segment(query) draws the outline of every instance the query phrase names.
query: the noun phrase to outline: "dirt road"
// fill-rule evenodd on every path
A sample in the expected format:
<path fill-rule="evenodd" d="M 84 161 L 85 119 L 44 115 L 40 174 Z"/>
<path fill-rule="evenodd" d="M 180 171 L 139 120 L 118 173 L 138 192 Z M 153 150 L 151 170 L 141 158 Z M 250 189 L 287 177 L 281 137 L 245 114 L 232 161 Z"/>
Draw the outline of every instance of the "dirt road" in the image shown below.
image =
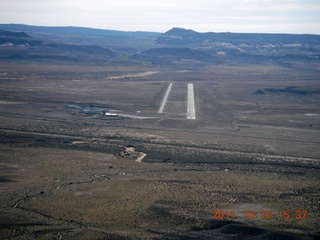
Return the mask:
<path fill-rule="evenodd" d="M 170 92 L 172 87 L 173 83 L 170 83 L 168 87 L 165 95 L 162 102 L 160 107 L 158 113 L 162 113 L 164 109 L 164 107 Z"/>

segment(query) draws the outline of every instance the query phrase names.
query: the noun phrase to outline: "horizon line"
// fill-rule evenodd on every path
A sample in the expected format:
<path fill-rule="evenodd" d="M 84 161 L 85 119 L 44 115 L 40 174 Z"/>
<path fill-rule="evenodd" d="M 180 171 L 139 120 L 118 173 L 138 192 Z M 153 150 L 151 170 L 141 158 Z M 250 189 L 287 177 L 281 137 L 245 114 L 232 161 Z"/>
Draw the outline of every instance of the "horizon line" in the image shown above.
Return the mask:
<path fill-rule="evenodd" d="M 86 26 L 66 25 L 37 25 L 21 23 L 0 23 L 0 25 L 21 25 L 31 27 L 55 28 L 81 28 L 97 30 L 104 31 L 110 31 L 132 33 L 136 32 L 151 33 L 156 33 L 163 34 L 171 30 L 176 29 L 181 29 L 189 31 L 194 31 L 194 32 L 203 34 L 210 33 L 221 33 L 242 34 L 258 34 L 283 35 L 320 35 L 320 33 L 299 33 L 279 32 L 250 32 L 242 31 L 244 32 L 228 31 L 200 31 L 189 28 L 175 26 L 170 28 L 169 30 L 163 32 L 146 30 L 123 30 L 106 28 L 94 27 Z"/>

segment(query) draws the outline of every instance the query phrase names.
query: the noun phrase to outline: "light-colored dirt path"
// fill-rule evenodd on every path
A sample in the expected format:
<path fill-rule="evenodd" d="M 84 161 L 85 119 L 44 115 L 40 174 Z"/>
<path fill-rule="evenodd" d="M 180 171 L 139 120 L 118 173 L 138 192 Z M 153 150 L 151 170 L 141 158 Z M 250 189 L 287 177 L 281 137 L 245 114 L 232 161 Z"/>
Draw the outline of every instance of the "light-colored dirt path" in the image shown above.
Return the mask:
<path fill-rule="evenodd" d="M 165 95 L 162 102 L 160 107 L 158 113 L 162 113 L 164 109 L 164 107 L 170 92 L 172 87 L 173 83 L 170 83 L 168 87 Z"/>

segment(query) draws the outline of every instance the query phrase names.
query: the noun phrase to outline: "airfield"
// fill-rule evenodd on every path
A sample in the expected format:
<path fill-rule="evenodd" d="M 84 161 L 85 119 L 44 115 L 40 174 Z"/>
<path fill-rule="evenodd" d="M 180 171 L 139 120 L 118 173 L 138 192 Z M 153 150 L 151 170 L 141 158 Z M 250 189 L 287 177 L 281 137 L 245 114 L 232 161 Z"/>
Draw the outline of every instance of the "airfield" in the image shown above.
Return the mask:
<path fill-rule="evenodd" d="M 289 68 L 277 65 L 227 65 L 183 68 L 130 66 L 123 67 L 66 65 L 39 63 L 3 63 L 1 67 L 1 97 L 0 101 L 1 161 L 1 236 L 5 239 L 192 239 L 312 239 L 319 237 L 320 191 L 320 161 L 319 157 L 320 125 L 319 70 L 315 68 Z M 104 117 L 99 110 L 118 114 L 118 118 Z M 139 154 L 144 156 L 142 161 L 136 161 Z M 134 151 L 129 153 L 124 150 L 133 147 Z"/>
<path fill-rule="evenodd" d="M 164 33 L 144 32 L 126 32 L 76 27 L 42 27 L 12 24 L 0 24 L 0 193 L 0 239 L 245 239 L 318 239 L 320 235 L 319 227 L 320 201 L 319 191 L 320 93 L 319 81 L 320 71 L 320 36 L 307 34 L 221 33 L 202 33 L 176 27 Z"/>

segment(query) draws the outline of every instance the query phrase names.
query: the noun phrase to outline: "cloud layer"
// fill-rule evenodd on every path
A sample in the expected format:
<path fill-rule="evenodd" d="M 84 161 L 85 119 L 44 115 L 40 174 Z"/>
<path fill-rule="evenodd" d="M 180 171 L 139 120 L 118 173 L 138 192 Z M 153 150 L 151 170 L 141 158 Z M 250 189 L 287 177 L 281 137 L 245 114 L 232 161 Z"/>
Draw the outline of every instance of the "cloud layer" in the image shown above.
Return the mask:
<path fill-rule="evenodd" d="M 298 33 L 313 33 L 320 34 L 320 2 L 316 0 L 202 0 L 160 0 L 97 0 L 93 1 L 81 0 L 0 0 L 0 23 L 22 23 L 35 25 L 56 26 L 83 26 L 107 29 L 128 30 L 140 30 L 164 32 L 175 26 L 189 28 L 199 31 L 236 32 L 275 32 Z"/>

